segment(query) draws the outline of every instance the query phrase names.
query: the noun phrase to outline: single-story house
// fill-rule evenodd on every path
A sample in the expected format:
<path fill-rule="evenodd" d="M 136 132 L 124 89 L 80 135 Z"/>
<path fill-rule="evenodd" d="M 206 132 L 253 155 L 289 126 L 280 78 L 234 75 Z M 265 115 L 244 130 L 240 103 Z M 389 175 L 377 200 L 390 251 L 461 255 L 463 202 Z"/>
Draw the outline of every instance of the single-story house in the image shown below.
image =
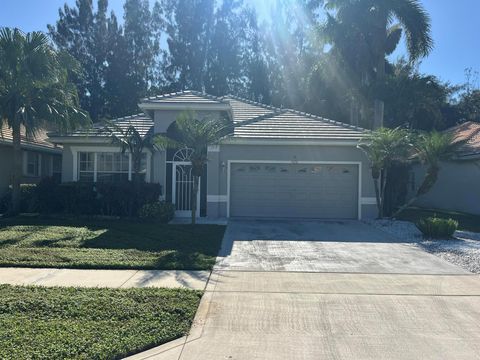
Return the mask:
<path fill-rule="evenodd" d="M 46 130 L 42 129 L 38 130 L 34 136 L 26 136 L 25 129 L 22 129 L 21 144 L 23 155 L 23 176 L 21 182 L 25 184 L 31 184 L 38 183 L 42 177 L 56 177 L 60 178 L 61 174 L 62 154 L 62 150 L 59 146 L 49 142 Z M 11 184 L 13 169 L 13 164 L 12 160 L 13 154 L 13 142 L 12 131 L 8 126 L 4 125 L 0 130 L 0 196 L 6 191 Z"/>
<path fill-rule="evenodd" d="M 452 161 L 441 163 L 441 167 L 437 181 L 429 192 L 418 199 L 415 203 L 416 206 L 427 208 L 454 211 L 480 215 L 480 123 L 469 121 L 445 130 L 452 133 L 454 137 L 454 141 L 462 141 L 463 143 L 459 148 L 455 157 Z M 425 171 L 423 167 L 415 164 L 413 174 L 413 185 L 412 192 L 416 191 L 421 182 Z"/>
<path fill-rule="evenodd" d="M 187 109 L 195 112 L 199 118 L 210 116 L 226 116 L 235 124 L 233 132 L 218 144 L 208 148 L 208 164 L 200 184 L 198 216 L 213 218 L 237 217 L 351 219 L 371 218 L 377 216 L 376 202 L 369 161 L 356 144 L 365 135 L 366 130 L 347 124 L 292 110 L 272 107 L 233 96 L 217 97 L 194 91 L 184 91 L 142 99 L 139 106 L 143 113 L 114 120 L 118 126 L 128 127 L 133 124 L 143 136 L 149 132 L 167 134 L 179 114 Z M 94 129 L 78 131 L 63 135 L 51 133 L 50 142 L 63 145 L 62 181 L 112 181 L 131 178 L 131 159 L 128 153 L 122 154 L 101 129 L 103 125 L 96 125 Z M 163 151 L 145 151 L 144 172 L 146 181 L 160 183 L 164 189 L 162 197 L 176 205 L 176 216 L 188 216 L 191 210 L 190 201 L 192 182 L 189 148 Z"/>

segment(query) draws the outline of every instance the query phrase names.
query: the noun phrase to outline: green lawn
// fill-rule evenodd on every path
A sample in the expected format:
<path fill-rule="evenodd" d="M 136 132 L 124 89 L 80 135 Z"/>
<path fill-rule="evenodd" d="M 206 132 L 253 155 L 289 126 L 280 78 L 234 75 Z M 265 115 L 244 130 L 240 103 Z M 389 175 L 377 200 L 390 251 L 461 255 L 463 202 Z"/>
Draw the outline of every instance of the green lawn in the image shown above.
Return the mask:
<path fill-rule="evenodd" d="M 201 296 L 201 292 L 191 290 L 146 288 L 142 289 L 111 289 L 16 287 L 8 285 L 0 285 L 0 359 L 117 359 L 175 339 L 186 334 L 189 330 Z"/>
<path fill-rule="evenodd" d="M 196 270 L 212 268 L 225 230 L 225 226 L 209 225 L 173 225 L 135 222 L 122 220 L 103 220 L 55 219 L 35 217 L 19 217 L 0 220 L 0 266 L 80 268 L 129 269 L 183 269 Z"/>
<path fill-rule="evenodd" d="M 399 219 L 404 220 L 415 222 L 424 217 L 429 217 L 436 216 L 440 218 L 451 218 L 457 220 L 459 223 L 459 229 L 469 231 L 476 232 L 480 232 L 480 216 L 475 215 L 456 212 L 449 212 L 442 210 L 431 209 L 413 208 L 408 208 L 400 214 Z"/>

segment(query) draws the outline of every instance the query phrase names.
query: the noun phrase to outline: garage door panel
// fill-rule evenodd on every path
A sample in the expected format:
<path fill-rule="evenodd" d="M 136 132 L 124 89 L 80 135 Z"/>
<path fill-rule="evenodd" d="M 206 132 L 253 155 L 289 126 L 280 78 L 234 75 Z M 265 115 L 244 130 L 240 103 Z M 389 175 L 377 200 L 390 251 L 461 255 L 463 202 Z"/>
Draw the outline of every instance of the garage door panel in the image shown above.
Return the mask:
<path fill-rule="evenodd" d="M 318 164 L 311 165 L 299 164 L 233 164 L 231 170 L 230 199 L 230 216 L 281 217 L 325 218 L 356 218 L 358 209 L 358 165 L 330 164 L 326 165 Z"/>

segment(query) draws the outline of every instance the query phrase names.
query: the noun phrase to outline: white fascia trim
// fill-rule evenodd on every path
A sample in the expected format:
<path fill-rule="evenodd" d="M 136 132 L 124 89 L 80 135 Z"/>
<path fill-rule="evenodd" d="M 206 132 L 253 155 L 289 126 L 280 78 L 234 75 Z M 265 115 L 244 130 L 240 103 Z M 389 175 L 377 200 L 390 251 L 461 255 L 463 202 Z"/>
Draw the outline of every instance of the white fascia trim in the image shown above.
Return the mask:
<path fill-rule="evenodd" d="M 364 205 L 375 205 L 377 204 L 376 197 L 362 197 L 361 200 L 361 204 Z"/>
<path fill-rule="evenodd" d="M 207 202 L 228 202 L 228 196 L 226 195 L 207 195 Z"/>
<path fill-rule="evenodd" d="M 220 152 L 220 146 L 218 145 L 210 145 L 209 147 L 208 145 L 207 151 L 210 152 Z"/>
<path fill-rule="evenodd" d="M 50 136 L 49 141 L 55 144 L 62 144 L 66 143 L 70 144 L 89 144 L 93 143 L 97 144 L 101 143 L 102 144 L 110 144 L 112 143 L 111 139 L 107 137 L 89 136 L 60 136 L 58 137 L 51 137 Z"/>
<path fill-rule="evenodd" d="M 230 111 L 230 104 L 214 104 L 192 103 L 142 103 L 138 106 L 145 112 L 149 110 L 177 110 L 181 111 L 185 110 L 212 111 Z"/>
<path fill-rule="evenodd" d="M 331 165 L 358 165 L 358 185 L 357 216 L 359 221 L 362 217 L 362 204 L 361 200 L 362 182 L 362 161 L 295 161 L 273 160 L 228 160 L 227 171 L 227 218 L 231 217 L 230 216 L 230 205 L 231 169 L 231 165 L 235 163 L 248 163 L 246 164 L 260 163 L 271 164 L 269 163 L 280 164 L 308 164 Z"/>
<path fill-rule="evenodd" d="M 25 143 L 21 142 L 21 148 L 25 150 L 28 150 L 42 152 L 46 152 L 54 154 L 62 154 L 62 148 L 54 148 L 46 147 L 41 145 L 37 145 L 29 143 Z M 13 146 L 13 145 L 12 141 L 0 138 L 0 144 L 7 146 Z"/>
<path fill-rule="evenodd" d="M 222 141 L 222 144 L 229 145 L 319 145 L 342 146 L 352 146 L 357 147 L 359 140 L 320 140 L 304 139 L 306 140 L 298 139 L 254 139 L 230 138 Z"/>

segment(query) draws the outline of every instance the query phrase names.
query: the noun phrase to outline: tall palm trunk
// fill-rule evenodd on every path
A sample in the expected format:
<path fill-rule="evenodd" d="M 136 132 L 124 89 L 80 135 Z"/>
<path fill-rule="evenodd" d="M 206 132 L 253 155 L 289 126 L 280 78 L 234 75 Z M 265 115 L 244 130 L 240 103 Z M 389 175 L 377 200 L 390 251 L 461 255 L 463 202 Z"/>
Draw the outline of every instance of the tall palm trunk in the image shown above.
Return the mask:
<path fill-rule="evenodd" d="M 379 21 L 378 36 L 378 51 L 376 63 L 376 78 L 377 92 L 376 97 L 374 101 L 374 120 L 373 129 L 375 129 L 383 127 L 384 113 L 384 101 L 378 98 L 378 91 L 379 85 L 383 85 L 385 80 L 385 50 L 386 38 L 387 16 L 381 16 Z"/>
<path fill-rule="evenodd" d="M 191 207 L 191 222 L 193 226 L 196 222 L 196 215 L 198 203 L 197 205 L 197 199 L 199 188 L 199 176 L 195 175 L 194 174 L 194 179 L 192 192 Z"/>
<path fill-rule="evenodd" d="M 15 117 L 12 127 L 13 139 L 13 165 L 12 188 L 12 202 L 10 211 L 11 215 L 16 215 L 20 212 L 21 198 L 21 192 L 20 187 L 22 174 L 23 164 L 23 160 L 21 148 L 21 130 L 20 121 Z"/>

